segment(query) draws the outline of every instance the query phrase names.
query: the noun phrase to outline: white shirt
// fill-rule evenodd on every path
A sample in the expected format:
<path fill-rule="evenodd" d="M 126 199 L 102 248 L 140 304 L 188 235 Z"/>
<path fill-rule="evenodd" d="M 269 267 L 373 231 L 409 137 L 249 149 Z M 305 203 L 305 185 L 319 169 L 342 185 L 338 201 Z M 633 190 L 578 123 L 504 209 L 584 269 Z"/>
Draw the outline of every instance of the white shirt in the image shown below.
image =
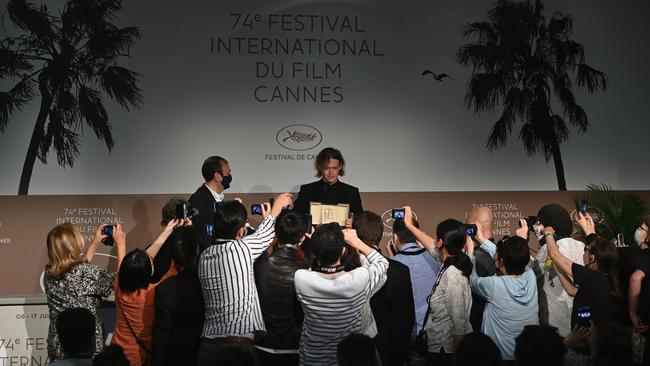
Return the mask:
<path fill-rule="evenodd" d="M 213 196 L 216 202 L 222 202 L 224 199 L 224 195 L 223 193 L 219 193 L 210 188 L 207 184 L 203 184 L 206 186 Z"/>
<path fill-rule="evenodd" d="M 198 276 L 203 292 L 205 304 L 205 317 L 202 336 L 209 338 L 213 338 L 231 335 L 245 336 L 257 330 L 265 331 L 256 285 L 254 280 L 253 263 L 271 243 L 274 238 L 274 230 L 275 216 L 269 215 L 264 220 L 256 232 L 239 240 L 232 240 L 212 245 L 203 251 L 199 259 Z"/>
<path fill-rule="evenodd" d="M 363 266 L 348 272 L 343 272 L 335 277 L 329 277 L 317 272 L 303 269 L 297 270 L 294 276 L 297 296 L 303 308 L 304 314 L 304 321 L 299 348 L 299 359 L 300 365 L 311 366 L 322 365 L 335 366 L 337 361 L 336 352 L 338 343 L 347 335 L 354 332 L 360 332 L 362 327 L 362 309 L 373 291 L 385 281 L 388 262 L 381 254 L 373 250 L 367 257 L 368 262 L 362 261 Z"/>
<path fill-rule="evenodd" d="M 538 251 L 537 258 L 540 268 L 543 272 L 544 276 L 543 290 L 547 300 L 549 319 L 549 325 L 557 327 L 559 334 L 563 337 L 569 334 L 571 330 L 571 317 L 573 305 L 573 298 L 565 291 L 553 266 L 544 270 L 544 263 L 547 257 L 547 246 L 545 245 Z M 583 256 L 585 245 L 581 242 L 571 238 L 564 238 L 557 241 L 560 253 L 571 261 L 580 265 L 584 264 Z"/>

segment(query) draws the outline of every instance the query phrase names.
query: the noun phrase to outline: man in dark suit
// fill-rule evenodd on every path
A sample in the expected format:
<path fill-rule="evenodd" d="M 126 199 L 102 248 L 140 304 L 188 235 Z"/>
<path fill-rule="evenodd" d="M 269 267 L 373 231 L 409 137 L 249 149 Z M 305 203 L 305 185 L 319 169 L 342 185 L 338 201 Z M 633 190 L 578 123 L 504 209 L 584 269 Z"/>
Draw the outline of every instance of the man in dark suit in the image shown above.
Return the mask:
<path fill-rule="evenodd" d="M 202 173 L 205 183 L 198 188 L 194 194 L 190 197 L 189 201 L 194 208 L 198 209 L 199 213 L 193 217 L 193 223 L 194 233 L 197 240 L 202 251 L 212 244 L 213 238 L 206 230 L 206 224 L 213 225 L 216 204 L 224 200 L 223 191 L 229 188 L 232 180 L 231 170 L 228 161 L 219 156 L 211 156 L 206 159 L 202 166 Z"/>
<path fill-rule="evenodd" d="M 387 280 L 381 289 L 374 294 L 370 301 L 372 312 L 377 326 L 378 332 L 373 340 L 381 358 L 383 366 L 397 366 L 402 365 L 406 362 L 410 336 L 415 319 L 412 287 L 409 269 L 406 265 L 392 259 L 388 259 L 389 264 L 387 272 Z M 383 235 L 383 222 L 380 216 L 370 211 L 365 211 L 353 217 L 352 228 L 356 230 L 359 238 L 365 243 L 371 245 L 377 250 Z"/>
<path fill-rule="evenodd" d="M 198 349 L 201 338 L 204 314 L 204 305 L 202 291 L 197 272 L 197 266 L 194 262 L 197 251 L 197 244 L 191 229 L 187 227 L 181 227 L 174 230 L 166 243 L 170 248 L 178 274 L 165 280 L 155 288 L 155 315 L 152 333 L 152 366 L 171 365 L 196 365 Z"/>
<path fill-rule="evenodd" d="M 322 179 L 312 183 L 302 185 L 297 198 L 294 204 L 294 211 L 301 213 L 309 213 L 310 209 L 310 202 L 317 202 L 335 205 L 341 203 L 345 203 L 350 205 L 350 212 L 357 215 L 363 211 L 359 191 L 356 187 L 340 182 L 338 178 L 345 174 L 345 162 L 340 151 L 334 148 L 328 147 L 319 152 L 315 160 L 316 176 Z"/>

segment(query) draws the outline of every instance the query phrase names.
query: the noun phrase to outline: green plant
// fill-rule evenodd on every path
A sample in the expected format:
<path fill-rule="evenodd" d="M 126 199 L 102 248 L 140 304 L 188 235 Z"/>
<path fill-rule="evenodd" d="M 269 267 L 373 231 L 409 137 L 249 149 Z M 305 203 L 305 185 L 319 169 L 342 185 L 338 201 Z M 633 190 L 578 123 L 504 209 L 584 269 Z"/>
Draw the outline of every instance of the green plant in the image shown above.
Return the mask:
<path fill-rule="evenodd" d="M 618 233 L 624 234 L 625 240 L 628 245 L 636 245 L 633 239 L 635 230 L 639 224 L 640 220 L 647 210 L 646 202 L 640 196 L 630 193 L 626 193 L 615 190 L 609 186 L 604 184 L 591 184 L 586 187 L 589 201 L 592 208 L 598 210 L 603 215 L 603 220 L 598 224 L 597 229 L 598 233 L 603 237 L 608 239 L 615 238 Z"/>

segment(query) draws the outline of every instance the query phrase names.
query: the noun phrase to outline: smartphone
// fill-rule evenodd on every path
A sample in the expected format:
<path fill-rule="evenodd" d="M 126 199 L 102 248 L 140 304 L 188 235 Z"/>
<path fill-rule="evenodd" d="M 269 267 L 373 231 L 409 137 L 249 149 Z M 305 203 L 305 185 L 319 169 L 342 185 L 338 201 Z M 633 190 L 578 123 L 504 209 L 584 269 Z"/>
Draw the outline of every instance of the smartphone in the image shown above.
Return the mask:
<path fill-rule="evenodd" d="M 477 232 L 477 225 L 473 224 L 469 224 L 465 226 L 466 228 L 466 235 L 472 237 L 476 236 Z"/>
<path fill-rule="evenodd" d="M 391 243 L 392 244 L 388 244 L 390 245 L 390 249 L 393 255 L 397 255 L 398 253 L 398 251 L 395 245 Z"/>
<path fill-rule="evenodd" d="M 577 324 L 580 326 L 587 328 L 591 327 L 591 322 L 592 316 L 590 306 L 580 306 L 577 310 Z"/>
<path fill-rule="evenodd" d="M 102 235 L 111 236 L 113 233 L 113 226 L 104 226 L 102 229 L 101 233 Z"/>
<path fill-rule="evenodd" d="M 530 232 L 534 230 L 533 227 L 537 222 L 538 221 L 536 216 L 529 215 L 526 219 L 525 219 Z"/>
<path fill-rule="evenodd" d="M 575 202 L 576 206 L 576 211 L 581 213 L 583 215 L 587 214 L 587 200 L 577 200 L 576 198 Z"/>
<path fill-rule="evenodd" d="M 401 208 L 394 208 L 393 210 L 392 208 L 391 214 L 393 219 L 399 219 L 399 218 L 403 219 L 405 216 L 405 209 Z"/>
<path fill-rule="evenodd" d="M 214 231 L 214 226 L 211 224 L 205 224 L 204 231 L 206 235 L 211 236 L 213 235 Z"/>
<path fill-rule="evenodd" d="M 252 204 L 251 207 L 251 215 L 262 215 L 262 205 L 260 204 Z"/>
<path fill-rule="evenodd" d="M 198 211 L 191 206 L 190 204 L 186 203 L 181 203 L 176 205 L 176 219 L 181 219 L 186 220 L 198 214 Z"/>

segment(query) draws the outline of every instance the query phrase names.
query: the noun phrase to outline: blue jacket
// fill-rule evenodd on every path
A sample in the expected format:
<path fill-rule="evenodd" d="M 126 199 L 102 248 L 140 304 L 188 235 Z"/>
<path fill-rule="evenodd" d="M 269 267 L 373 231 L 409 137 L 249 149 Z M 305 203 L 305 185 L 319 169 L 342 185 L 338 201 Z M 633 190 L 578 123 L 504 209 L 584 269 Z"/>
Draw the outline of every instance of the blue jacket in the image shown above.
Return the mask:
<path fill-rule="evenodd" d="M 482 327 L 481 331 L 490 337 L 500 349 L 503 360 L 515 360 L 515 339 L 522 331 L 525 326 L 539 324 L 538 311 L 538 296 L 536 278 L 531 268 L 527 266 L 523 275 L 509 275 L 485 277 L 479 277 L 474 270 L 470 277 L 471 288 L 474 293 L 484 298 L 487 302 L 483 315 Z M 491 255 L 497 249 L 492 242 L 487 242 L 482 245 Z M 469 256 L 474 264 L 474 255 Z"/>

